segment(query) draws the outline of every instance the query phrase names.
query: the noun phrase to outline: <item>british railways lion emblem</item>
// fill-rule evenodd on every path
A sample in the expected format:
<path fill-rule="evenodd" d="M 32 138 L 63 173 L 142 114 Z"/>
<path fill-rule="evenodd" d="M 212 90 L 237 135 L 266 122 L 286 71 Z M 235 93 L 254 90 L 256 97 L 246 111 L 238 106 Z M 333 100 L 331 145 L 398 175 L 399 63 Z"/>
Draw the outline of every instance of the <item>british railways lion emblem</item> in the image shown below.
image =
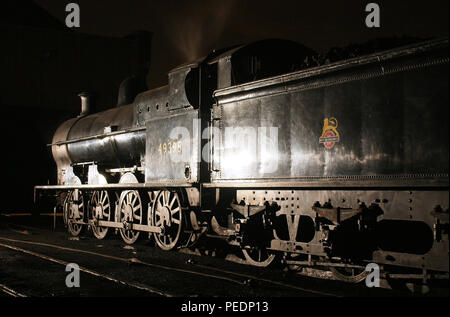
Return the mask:
<path fill-rule="evenodd" d="M 319 143 L 323 143 L 325 148 L 329 149 L 333 148 L 336 142 L 339 142 L 340 139 L 339 134 L 337 130 L 338 124 L 338 122 L 336 118 L 332 117 L 333 118 L 325 118 L 324 121 L 323 129 L 321 137 L 319 139 Z"/>

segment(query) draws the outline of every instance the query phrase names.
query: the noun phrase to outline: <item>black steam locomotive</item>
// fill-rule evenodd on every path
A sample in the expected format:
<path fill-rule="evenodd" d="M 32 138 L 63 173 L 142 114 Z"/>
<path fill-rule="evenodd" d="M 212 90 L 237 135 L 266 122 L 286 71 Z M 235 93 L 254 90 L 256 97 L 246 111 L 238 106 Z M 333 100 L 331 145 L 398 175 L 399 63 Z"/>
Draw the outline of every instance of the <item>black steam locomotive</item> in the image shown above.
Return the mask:
<path fill-rule="evenodd" d="M 201 60 L 172 69 L 168 75 L 168 86 L 139 93 L 131 104 L 117 106 L 104 112 L 89 114 L 89 97 L 81 94 L 83 110 L 79 116 L 63 123 L 56 131 L 51 146 L 57 166 L 58 185 L 36 186 L 35 191 L 57 190 L 68 231 L 77 236 L 83 228 L 90 228 L 95 237 L 103 239 L 110 229 L 118 232 L 126 243 L 134 243 L 140 234 L 147 234 L 163 250 L 191 246 L 204 236 L 220 238 L 232 245 L 239 246 L 248 262 L 254 265 L 267 266 L 279 258 L 287 265 L 328 267 L 340 278 L 351 281 L 363 279 L 365 265 L 372 262 L 414 278 L 448 277 L 449 267 L 448 223 L 449 219 L 448 38 L 419 43 L 308 68 L 314 52 L 290 41 L 268 40 L 214 52 Z"/>

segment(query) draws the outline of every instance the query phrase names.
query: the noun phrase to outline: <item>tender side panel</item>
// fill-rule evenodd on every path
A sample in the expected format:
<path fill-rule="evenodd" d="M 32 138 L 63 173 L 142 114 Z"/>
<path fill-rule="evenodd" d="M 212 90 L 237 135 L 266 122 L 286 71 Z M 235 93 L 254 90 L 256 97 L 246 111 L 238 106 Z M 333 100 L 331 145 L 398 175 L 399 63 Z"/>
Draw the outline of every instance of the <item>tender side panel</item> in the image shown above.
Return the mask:
<path fill-rule="evenodd" d="M 220 129 L 220 147 L 215 148 L 215 166 L 217 170 L 213 175 L 213 181 L 230 180 L 290 180 L 314 177 L 327 178 L 348 176 L 367 177 L 395 175 L 411 175 L 448 176 L 448 126 L 443 122 L 448 116 L 448 57 L 436 56 L 417 56 L 352 68 L 320 76 L 294 80 L 277 85 L 257 86 L 227 95 L 222 92 L 214 112 L 220 114 L 214 125 Z"/>

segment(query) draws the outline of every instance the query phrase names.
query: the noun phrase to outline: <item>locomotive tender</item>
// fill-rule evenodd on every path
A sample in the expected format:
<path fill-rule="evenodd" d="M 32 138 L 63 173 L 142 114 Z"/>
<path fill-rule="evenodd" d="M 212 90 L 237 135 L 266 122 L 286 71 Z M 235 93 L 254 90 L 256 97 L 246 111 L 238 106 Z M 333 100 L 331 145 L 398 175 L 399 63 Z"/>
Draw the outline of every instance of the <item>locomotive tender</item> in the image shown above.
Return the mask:
<path fill-rule="evenodd" d="M 449 220 L 448 60 L 448 39 L 438 39 L 309 68 L 303 63 L 315 53 L 305 47 L 288 41 L 268 40 L 214 52 L 205 58 L 169 71 L 167 86 L 139 93 L 133 103 L 92 114 L 85 112 L 65 122 L 55 132 L 51 147 L 57 166 L 58 185 L 36 186 L 35 190 L 56 190 L 61 198 L 60 203 L 69 232 L 77 236 L 85 226 L 100 240 L 112 229 L 118 231 L 126 243 L 134 243 L 139 235 L 146 233 L 164 250 L 191 246 L 203 235 L 214 236 L 240 247 L 249 263 L 260 266 L 270 265 L 279 255 L 287 265 L 329 267 L 339 278 L 359 282 L 364 276 L 364 265 L 373 262 L 390 269 L 423 279 L 438 276 L 448 278 L 449 266 L 448 224 Z"/>

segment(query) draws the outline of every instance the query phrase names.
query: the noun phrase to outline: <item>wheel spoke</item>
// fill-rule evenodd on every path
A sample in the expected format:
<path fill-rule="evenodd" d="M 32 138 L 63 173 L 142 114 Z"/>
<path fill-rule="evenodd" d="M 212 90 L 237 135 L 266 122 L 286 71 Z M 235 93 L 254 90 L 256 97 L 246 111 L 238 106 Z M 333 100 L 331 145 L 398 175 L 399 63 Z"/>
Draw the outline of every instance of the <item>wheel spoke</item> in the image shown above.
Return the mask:
<path fill-rule="evenodd" d="M 107 201 L 108 196 L 105 191 L 102 191 L 103 197 L 102 201 L 102 205 L 105 205 L 106 199 Z"/>
<path fill-rule="evenodd" d="M 160 198 L 159 200 L 158 198 L 157 206 L 157 210 L 158 210 L 162 209 L 163 205 Z"/>
<path fill-rule="evenodd" d="M 181 221 L 178 219 L 174 218 L 173 217 L 172 222 L 179 225 Z"/>
<path fill-rule="evenodd" d="M 130 193 L 129 190 L 126 194 L 126 205 L 130 205 L 130 197 L 129 193 Z"/>
<path fill-rule="evenodd" d="M 162 206 L 165 206 L 166 204 L 166 199 L 165 190 L 162 195 Z"/>
<path fill-rule="evenodd" d="M 172 200 L 169 205 L 169 209 L 171 209 L 172 208 L 174 203 L 175 203 L 177 196 L 176 198 L 175 194 Z"/>
<path fill-rule="evenodd" d="M 178 212 L 180 211 L 180 207 L 178 207 L 170 211 L 172 216 Z"/>

